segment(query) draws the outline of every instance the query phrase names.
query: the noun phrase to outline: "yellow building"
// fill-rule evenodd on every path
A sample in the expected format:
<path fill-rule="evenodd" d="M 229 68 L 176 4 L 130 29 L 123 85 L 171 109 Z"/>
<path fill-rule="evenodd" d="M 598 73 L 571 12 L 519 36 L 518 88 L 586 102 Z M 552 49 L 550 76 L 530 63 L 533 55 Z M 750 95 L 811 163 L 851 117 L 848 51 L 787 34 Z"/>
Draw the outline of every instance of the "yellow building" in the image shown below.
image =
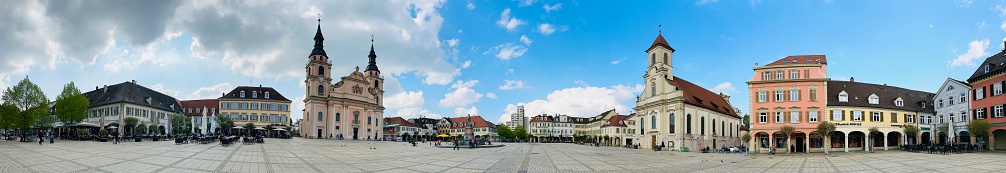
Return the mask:
<path fill-rule="evenodd" d="M 917 119 L 920 115 L 927 116 L 933 115 L 934 111 L 933 103 L 929 101 L 935 94 L 927 92 L 912 90 L 893 86 L 864 83 L 858 83 L 851 79 L 848 81 L 837 81 L 833 80 L 828 82 L 828 100 L 826 110 L 827 120 L 836 124 L 836 130 L 831 136 L 831 145 L 832 151 L 844 151 L 857 150 L 868 151 L 872 148 L 878 150 L 887 150 L 898 146 L 910 140 L 914 141 L 918 137 L 906 137 L 903 133 L 902 127 L 909 124 L 917 126 Z M 875 127 L 880 131 L 870 136 L 869 128 Z"/>
<path fill-rule="evenodd" d="M 289 120 L 291 100 L 286 98 L 273 88 L 267 87 L 240 86 L 219 98 L 221 116 L 230 117 L 234 122 L 234 126 L 243 126 L 248 123 L 252 123 L 257 127 L 265 127 L 266 125 L 281 126 L 290 126 L 290 120 Z"/>

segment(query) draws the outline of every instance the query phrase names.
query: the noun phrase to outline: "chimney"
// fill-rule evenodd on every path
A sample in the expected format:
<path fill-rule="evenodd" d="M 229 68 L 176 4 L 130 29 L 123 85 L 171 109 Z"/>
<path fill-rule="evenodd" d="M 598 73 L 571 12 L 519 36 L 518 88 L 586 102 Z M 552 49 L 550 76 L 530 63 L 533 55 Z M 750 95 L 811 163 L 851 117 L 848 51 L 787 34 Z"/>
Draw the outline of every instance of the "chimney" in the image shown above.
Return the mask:
<path fill-rule="evenodd" d="M 131 83 L 136 84 L 136 80 L 131 80 Z"/>
<path fill-rule="evenodd" d="M 107 92 L 107 85 L 105 85 L 101 88 L 105 91 L 102 92 Z"/>
<path fill-rule="evenodd" d="M 850 82 L 855 82 L 854 77 L 850 77 Z"/>

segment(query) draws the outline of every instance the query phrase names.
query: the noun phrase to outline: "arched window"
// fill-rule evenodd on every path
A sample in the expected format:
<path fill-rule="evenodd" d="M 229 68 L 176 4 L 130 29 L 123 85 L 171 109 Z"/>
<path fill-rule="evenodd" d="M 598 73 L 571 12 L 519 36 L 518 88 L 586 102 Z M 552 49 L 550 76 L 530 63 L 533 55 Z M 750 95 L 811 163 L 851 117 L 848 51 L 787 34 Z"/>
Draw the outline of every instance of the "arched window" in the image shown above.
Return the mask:
<path fill-rule="evenodd" d="M 721 121 L 721 132 L 719 134 L 722 136 L 726 135 L 725 134 L 725 122 Z"/>
<path fill-rule="evenodd" d="M 367 122 L 368 125 L 372 123 L 371 121 L 371 117 L 368 117 Z"/>
<path fill-rule="evenodd" d="M 379 88 L 379 84 L 378 80 L 375 80 L 374 83 L 375 89 L 378 88 Z"/>
<path fill-rule="evenodd" d="M 691 129 L 692 125 L 691 120 L 692 120 L 690 114 L 686 114 L 686 134 L 692 134 L 692 127 Z"/>
<path fill-rule="evenodd" d="M 318 75 L 324 75 L 324 68 L 321 66 L 319 66 L 318 69 Z"/>
<path fill-rule="evenodd" d="M 673 113 L 671 113 L 669 117 L 669 132 L 673 134 L 674 132 L 675 134 L 675 118 Z"/>
<path fill-rule="evenodd" d="M 336 113 L 335 117 L 335 121 L 340 121 L 340 117 L 341 119 L 340 115 L 341 117 L 340 113 Z"/>
<path fill-rule="evenodd" d="M 700 135 L 705 135 L 704 122 L 704 117 L 700 117 Z"/>
<path fill-rule="evenodd" d="M 664 53 L 663 62 L 666 64 L 664 65 L 669 65 L 668 58 L 668 54 L 666 53 Z"/>
<path fill-rule="evenodd" d="M 711 132 L 715 134 L 716 133 L 715 130 L 716 128 L 714 127 L 716 127 L 715 123 L 715 119 L 712 119 L 711 124 L 712 125 Z M 721 133 L 720 135 L 722 135 Z"/>
<path fill-rule="evenodd" d="M 270 98 L 270 94 L 267 90 L 264 94 L 264 98 L 269 99 Z"/>
<path fill-rule="evenodd" d="M 656 95 L 656 91 L 655 82 L 651 82 L 651 95 L 654 96 Z"/>
<path fill-rule="evenodd" d="M 318 112 L 317 114 L 317 118 L 318 120 L 316 121 L 323 121 L 323 114 L 322 112 Z"/>
<path fill-rule="evenodd" d="M 358 122 L 359 118 L 359 113 L 360 112 L 356 111 L 352 114 L 354 114 L 354 118 L 353 119 L 354 122 Z"/>
<path fill-rule="evenodd" d="M 651 63 L 650 64 L 651 66 L 655 64 L 655 54 L 651 54 Z"/>
<path fill-rule="evenodd" d="M 656 129 L 656 120 L 655 116 L 651 116 L 651 129 Z"/>
<path fill-rule="evenodd" d="M 320 96 L 324 96 L 324 87 L 323 85 L 319 85 L 318 88 L 318 95 Z"/>
<path fill-rule="evenodd" d="M 639 125 L 640 123 L 640 132 L 642 134 L 640 135 L 645 134 L 645 128 L 644 124 L 645 124 L 644 118 L 640 118 L 639 123 L 640 121 Z"/>

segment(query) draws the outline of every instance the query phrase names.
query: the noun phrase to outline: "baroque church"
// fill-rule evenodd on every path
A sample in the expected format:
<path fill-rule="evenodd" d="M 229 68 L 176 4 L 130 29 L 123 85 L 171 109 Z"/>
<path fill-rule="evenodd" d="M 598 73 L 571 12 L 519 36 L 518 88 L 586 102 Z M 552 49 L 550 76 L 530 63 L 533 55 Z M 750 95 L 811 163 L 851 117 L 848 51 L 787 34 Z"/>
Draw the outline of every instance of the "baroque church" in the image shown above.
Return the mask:
<path fill-rule="evenodd" d="M 368 56 L 369 60 L 368 66 L 361 73 L 359 66 L 352 72 L 336 81 L 331 77 L 332 62 L 323 48 L 324 38 L 322 33 L 319 18 L 319 25 L 314 40 L 314 48 L 308 57 L 308 62 L 305 67 L 306 79 L 302 82 L 306 84 L 306 96 L 304 100 L 305 108 L 303 113 L 304 117 L 300 125 L 300 131 L 305 137 L 314 138 L 325 138 L 355 140 L 373 140 L 382 139 L 383 114 L 385 109 L 383 105 L 384 91 L 383 86 L 384 78 L 380 76 L 380 71 L 376 64 L 377 55 L 374 50 L 372 38 L 371 49 Z"/>

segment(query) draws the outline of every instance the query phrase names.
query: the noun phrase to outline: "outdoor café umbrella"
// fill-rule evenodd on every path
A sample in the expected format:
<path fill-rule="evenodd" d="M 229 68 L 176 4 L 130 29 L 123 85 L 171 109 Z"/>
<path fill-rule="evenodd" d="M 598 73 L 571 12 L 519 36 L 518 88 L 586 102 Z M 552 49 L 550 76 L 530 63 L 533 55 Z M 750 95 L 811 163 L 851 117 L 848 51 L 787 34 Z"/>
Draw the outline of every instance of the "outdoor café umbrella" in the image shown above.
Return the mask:
<path fill-rule="evenodd" d="M 238 131 L 239 135 L 241 133 L 240 129 L 244 129 L 244 127 L 242 126 L 236 126 L 232 128 L 235 129 L 239 129 L 239 133 Z"/>

